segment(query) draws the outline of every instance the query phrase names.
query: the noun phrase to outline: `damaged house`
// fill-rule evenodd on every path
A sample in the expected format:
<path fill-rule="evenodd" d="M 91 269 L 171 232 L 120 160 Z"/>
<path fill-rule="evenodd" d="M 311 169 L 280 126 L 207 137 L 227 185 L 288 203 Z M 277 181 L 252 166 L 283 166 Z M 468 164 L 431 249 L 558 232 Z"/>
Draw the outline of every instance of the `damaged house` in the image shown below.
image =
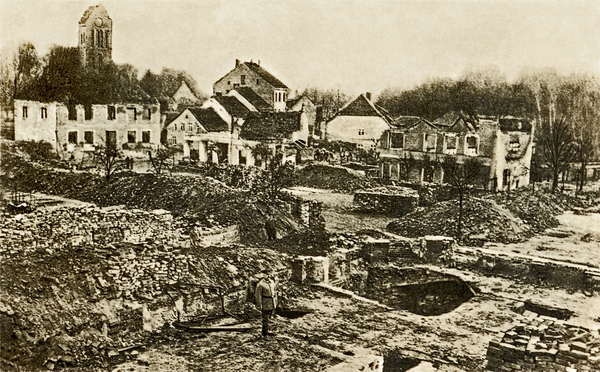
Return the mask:
<path fill-rule="evenodd" d="M 85 105 L 68 105 L 56 102 L 46 103 L 34 101 L 15 100 L 15 140 L 32 140 L 49 142 L 59 153 L 66 154 L 77 152 L 93 151 L 99 145 L 104 146 L 112 144 L 124 149 L 143 148 L 153 148 L 160 142 L 160 112 L 158 103 L 152 104 L 125 103 L 104 105 L 95 104 Z"/>
<path fill-rule="evenodd" d="M 383 133 L 379 147 L 380 155 L 379 177 L 385 181 L 433 182 L 440 183 L 445 182 L 441 163 L 445 157 L 451 156 L 456 158 L 460 164 L 470 157 L 474 157 L 480 160 L 483 167 L 481 178 L 483 188 L 494 190 L 506 190 L 528 185 L 533 143 L 533 126 L 531 122 L 523 118 L 505 117 L 499 118 L 479 117 L 475 120 L 468 120 L 461 116 L 451 126 L 435 125 L 424 119 L 416 120 L 396 120 L 394 126 Z"/>
<path fill-rule="evenodd" d="M 237 118 L 226 110 L 217 108 L 215 103 L 224 96 L 216 99 L 206 107 L 186 109 L 176 116 L 166 122 L 163 130 L 166 141 L 170 146 L 181 146 L 183 151 L 181 156 L 193 162 L 206 162 L 251 165 L 257 165 L 252 154 L 252 149 L 261 142 L 265 143 L 274 150 L 284 152 L 284 161 L 295 161 L 297 149 L 306 143 L 308 135 L 308 118 L 303 111 L 295 112 L 271 112 L 263 113 L 256 111 L 248 111 L 243 120 Z M 229 102 L 226 100 L 222 103 L 230 109 Z M 243 113 L 242 107 L 236 107 Z"/>

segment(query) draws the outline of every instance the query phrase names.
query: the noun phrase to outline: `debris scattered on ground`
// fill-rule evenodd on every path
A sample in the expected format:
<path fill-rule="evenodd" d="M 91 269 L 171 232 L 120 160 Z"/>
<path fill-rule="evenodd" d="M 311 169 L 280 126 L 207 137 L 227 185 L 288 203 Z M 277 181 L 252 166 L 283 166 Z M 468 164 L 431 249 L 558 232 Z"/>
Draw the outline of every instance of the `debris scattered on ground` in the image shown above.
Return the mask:
<path fill-rule="evenodd" d="M 342 192 L 350 192 L 360 189 L 370 188 L 377 186 L 377 182 L 368 178 L 362 172 L 339 166 L 335 166 L 320 164 L 312 164 L 298 170 L 296 174 L 297 176 L 297 185 L 302 186 L 334 190 Z"/>

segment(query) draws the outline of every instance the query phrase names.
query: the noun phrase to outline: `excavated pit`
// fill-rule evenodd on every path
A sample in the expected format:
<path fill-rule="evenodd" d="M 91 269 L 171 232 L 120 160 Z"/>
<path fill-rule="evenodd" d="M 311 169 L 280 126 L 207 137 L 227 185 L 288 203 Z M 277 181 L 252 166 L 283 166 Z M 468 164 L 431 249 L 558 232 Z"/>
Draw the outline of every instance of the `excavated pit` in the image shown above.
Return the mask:
<path fill-rule="evenodd" d="M 276 314 L 282 317 L 284 317 L 290 319 L 296 319 L 301 317 L 311 312 L 302 310 L 285 308 L 278 307 L 276 310 Z"/>
<path fill-rule="evenodd" d="M 391 350 L 388 354 L 384 355 L 383 372 L 403 372 L 408 371 L 413 368 L 417 366 L 421 363 L 421 360 L 414 358 L 407 357 L 396 350 Z"/>
<path fill-rule="evenodd" d="M 415 314 L 426 316 L 436 316 L 452 311 L 476 295 L 471 285 L 452 275 L 420 268 L 399 268 L 394 266 L 383 268 L 370 268 L 363 292 L 364 296 L 378 301 L 393 308 L 406 310 Z"/>

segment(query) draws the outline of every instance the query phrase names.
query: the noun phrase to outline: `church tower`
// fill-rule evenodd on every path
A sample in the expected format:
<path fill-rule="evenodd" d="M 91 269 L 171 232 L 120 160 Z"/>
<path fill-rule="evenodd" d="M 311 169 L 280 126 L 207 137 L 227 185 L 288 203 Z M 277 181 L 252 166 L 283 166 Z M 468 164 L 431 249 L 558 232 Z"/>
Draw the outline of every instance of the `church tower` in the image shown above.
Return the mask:
<path fill-rule="evenodd" d="M 84 14 L 79 23 L 79 40 L 78 45 L 83 65 L 95 68 L 104 63 L 112 61 L 112 21 L 104 7 L 100 4 L 95 6 L 90 6 Z"/>

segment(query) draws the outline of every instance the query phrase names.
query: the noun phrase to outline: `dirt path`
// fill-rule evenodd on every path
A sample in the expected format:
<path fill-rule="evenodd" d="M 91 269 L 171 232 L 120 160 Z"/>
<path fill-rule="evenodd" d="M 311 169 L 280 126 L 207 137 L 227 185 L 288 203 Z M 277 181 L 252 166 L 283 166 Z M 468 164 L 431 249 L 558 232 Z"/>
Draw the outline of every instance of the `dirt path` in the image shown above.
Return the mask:
<path fill-rule="evenodd" d="M 581 264 L 600 268 L 600 214 L 592 213 L 585 215 L 576 215 L 568 211 L 557 217 L 561 224 L 559 227 L 547 230 L 542 234 L 536 236 L 524 242 L 511 244 L 487 243 L 484 248 L 510 253 L 511 252 Z"/>

